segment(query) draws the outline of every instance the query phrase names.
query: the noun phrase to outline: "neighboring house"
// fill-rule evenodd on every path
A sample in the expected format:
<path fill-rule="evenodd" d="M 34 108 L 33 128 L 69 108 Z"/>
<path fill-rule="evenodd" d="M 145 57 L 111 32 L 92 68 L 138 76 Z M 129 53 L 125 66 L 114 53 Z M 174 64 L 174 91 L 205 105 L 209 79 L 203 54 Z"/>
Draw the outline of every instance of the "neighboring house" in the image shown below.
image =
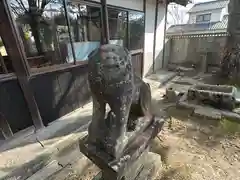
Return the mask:
<path fill-rule="evenodd" d="M 228 10 L 228 0 L 219 0 L 217 1 L 207 2 L 196 4 L 194 5 L 192 9 L 189 10 L 189 24 L 197 23 L 201 23 L 214 22 L 222 21 L 222 18 L 227 14 Z"/>
<path fill-rule="evenodd" d="M 169 42 L 166 44 L 165 53 L 165 60 L 169 64 L 185 64 L 190 62 L 196 64 L 198 64 L 205 60 L 207 61 L 207 65 L 212 66 L 219 66 L 221 58 L 221 52 L 225 46 L 228 34 L 227 30 L 228 20 L 228 0 L 219 0 L 217 1 L 207 2 L 196 4 L 189 10 L 189 19 L 188 24 L 174 25 L 168 28 L 166 35 Z"/>
<path fill-rule="evenodd" d="M 167 31 L 167 36 L 170 37 L 170 36 L 187 35 L 209 34 L 223 33 L 223 34 L 227 33 L 228 13 L 228 6 L 229 0 L 219 0 L 217 1 L 207 2 L 196 4 L 189 10 L 189 19 L 188 24 L 174 25 L 170 27 Z"/>

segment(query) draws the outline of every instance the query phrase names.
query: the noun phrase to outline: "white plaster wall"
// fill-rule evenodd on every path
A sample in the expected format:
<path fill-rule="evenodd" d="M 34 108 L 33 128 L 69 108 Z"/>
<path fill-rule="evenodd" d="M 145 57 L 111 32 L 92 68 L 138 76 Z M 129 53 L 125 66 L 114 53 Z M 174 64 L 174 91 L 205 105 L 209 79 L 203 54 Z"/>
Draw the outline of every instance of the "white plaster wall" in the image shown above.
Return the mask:
<path fill-rule="evenodd" d="M 107 2 L 107 4 L 115 6 L 124 7 L 122 8 L 127 8 L 135 10 L 143 11 L 143 2 L 145 1 L 141 0 L 106 0 Z M 100 2 L 100 0 L 94 0 L 92 1 Z"/>
<path fill-rule="evenodd" d="M 196 16 L 198 15 L 207 14 L 211 14 L 211 20 L 209 21 L 214 22 L 219 21 L 221 20 L 222 10 L 223 9 L 216 9 L 214 10 L 205 11 L 194 13 L 190 13 L 189 18 L 189 23 L 191 24 L 196 23 Z"/>
<path fill-rule="evenodd" d="M 171 56 L 170 54 L 170 59 L 167 61 L 170 63 L 178 64 L 178 63 L 180 64 L 186 62 L 187 58 L 188 51 L 189 45 L 189 39 L 184 39 L 185 38 L 181 39 L 173 39 L 171 43 L 170 52 Z M 194 48 L 193 46 L 192 48 Z"/>
<path fill-rule="evenodd" d="M 163 4 L 159 4 L 158 9 L 157 30 L 156 28 L 156 38 L 155 55 L 154 60 L 155 62 L 154 67 L 154 71 L 159 69 L 162 68 L 162 63 L 163 59 L 162 54 L 163 56 L 164 37 L 164 33 L 165 15 L 165 6 Z M 167 39 L 164 41 L 167 42 Z"/>
<path fill-rule="evenodd" d="M 155 12 L 156 0 L 148 0 L 146 4 L 145 23 L 145 33 L 144 52 L 144 61 L 143 76 L 144 76 L 153 72 L 152 70 L 153 60 L 153 56 L 154 38 L 154 32 L 155 16 Z"/>
<path fill-rule="evenodd" d="M 161 68 L 167 68 L 167 67 L 169 63 L 171 58 L 171 54 L 172 40 L 167 38 L 166 37 L 165 48 L 165 55 L 163 64 Z"/>
<path fill-rule="evenodd" d="M 222 21 L 224 16 L 227 15 L 228 15 L 228 5 L 227 7 L 222 9 L 221 15 L 220 19 L 221 18 L 220 20 Z"/>

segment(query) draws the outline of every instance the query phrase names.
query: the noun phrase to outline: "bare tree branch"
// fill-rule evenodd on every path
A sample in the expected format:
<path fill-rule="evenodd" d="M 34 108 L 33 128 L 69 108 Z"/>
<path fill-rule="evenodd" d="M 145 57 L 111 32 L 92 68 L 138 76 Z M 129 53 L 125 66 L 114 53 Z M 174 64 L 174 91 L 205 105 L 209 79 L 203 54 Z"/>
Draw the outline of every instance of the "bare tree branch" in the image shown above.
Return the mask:
<path fill-rule="evenodd" d="M 21 7 L 20 7 L 13 3 L 10 4 L 11 8 L 16 15 L 19 16 L 20 14 L 24 14 L 24 12 L 27 12 Z"/>
<path fill-rule="evenodd" d="M 170 4 L 168 9 L 168 13 L 171 17 L 173 21 L 174 24 L 183 24 L 184 20 L 184 14 L 181 10 L 179 5 L 174 4 Z"/>
<path fill-rule="evenodd" d="M 47 0 L 42 0 L 41 9 L 42 11 L 48 3 Z"/>
<path fill-rule="evenodd" d="M 54 2 L 54 0 L 42 0 L 41 9 L 41 10 L 45 10 L 43 9 L 45 8 L 47 4 Z"/>
<path fill-rule="evenodd" d="M 37 7 L 36 0 L 28 0 L 29 7 Z"/>
<path fill-rule="evenodd" d="M 26 7 L 25 7 L 23 2 L 21 1 L 23 0 L 16 0 L 16 1 L 19 5 L 19 6 L 23 8 L 26 13 L 27 11 Z"/>

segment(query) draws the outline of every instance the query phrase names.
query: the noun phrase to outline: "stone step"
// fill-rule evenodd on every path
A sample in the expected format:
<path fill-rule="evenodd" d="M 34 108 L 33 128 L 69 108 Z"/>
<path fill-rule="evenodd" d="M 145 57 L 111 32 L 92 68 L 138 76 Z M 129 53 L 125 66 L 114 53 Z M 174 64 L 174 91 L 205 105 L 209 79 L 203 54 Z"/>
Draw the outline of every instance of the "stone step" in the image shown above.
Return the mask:
<path fill-rule="evenodd" d="M 29 178 L 49 164 L 49 167 L 55 167 L 56 161 L 61 163 L 62 159 L 65 155 L 70 150 L 77 144 L 79 139 L 87 134 L 87 129 L 88 125 L 91 120 L 92 108 L 92 104 L 90 103 L 84 106 L 84 107 L 74 111 L 65 116 L 62 117 L 51 123 L 46 127 L 36 132 L 24 133 L 15 139 L 14 138 L 0 146 L 0 180 L 3 179 L 13 179 L 24 180 Z M 67 161 L 68 159 L 63 161 Z M 45 173 L 47 174 L 51 172 Z"/>
<path fill-rule="evenodd" d="M 46 180 L 50 178 L 55 174 L 59 172 L 63 169 L 65 168 L 72 167 L 70 166 L 80 160 L 84 163 L 83 161 L 84 161 L 83 155 L 80 151 L 79 149 L 78 140 L 71 145 L 69 143 L 69 147 L 62 150 L 61 151 L 56 157 L 51 159 L 54 159 L 48 164 L 31 176 L 32 177 L 27 178 L 27 180 Z"/>
<path fill-rule="evenodd" d="M 43 180 L 44 178 L 45 177 L 41 178 L 41 174 L 45 174 L 46 177 L 52 173 L 59 170 L 59 168 L 61 168 L 65 166 L 72 161 L 76 158 L 76 155 L 74 157 L 72 154 L 72 159 L 67 155 L 65 154 L 68 152 L 72 149 L 76 149 L 77 146 L 78 148 L 78 143 L 79 139 L 80 139 L 87 134 L 85 130 L 84 132 L 78 130 L 68 135 L 61 138 L 56 142 L 52 145 L 46 148 L 38 154 L 35 156 L 29 161 L 27 161 L 20 166 L 18 167 L 14 167 L 12 171 L 8 171 L 7 173 L 0 173 L 0 179 L 14 179 L 23 180 L 27 179 L 32 180 Z M 78 156 L 82 156 L 79 150 L 78 151 Z M 75 153 L 76 154 L 76 150 Z"/>
<path fill-rule="evenodd" d="M 58 172 L 53 174 L 46 179 L 41 179 L 44 180 L 65 180 L 69 179 L 73 180 L 97 180 L 101 177 L 101 173 L 98 167 L 96 166 L 89 160 L 85 157 L 81 157 L 83 158 L 80 158 L 72 164 L 63 168 L 59 171 Z M 150 152 L 149 152 L 147 156 L 146 161 L 143 162 L 143 167 L 137 177 L 136 180 L 146 180 L 147 176 L 149 180 L 152 179 L 156 179 L 161 176 L 162 170 L 163 170 L 163 166 L 160 155 Z M 53 165 L 52 165 L 48 167 L 55 166 Z"/>
<path fill-rule="evenodd" d="M 49 176 L 45 179 L 40 179 L 43 180 L 74 180 L 91 180 L 98 174 L 100 170 L 89 160 L 84 156 L 80 158 L 79 158 L 70 165 L 68 165 L 64 167 L 60 170 L 56 172 Z"/>

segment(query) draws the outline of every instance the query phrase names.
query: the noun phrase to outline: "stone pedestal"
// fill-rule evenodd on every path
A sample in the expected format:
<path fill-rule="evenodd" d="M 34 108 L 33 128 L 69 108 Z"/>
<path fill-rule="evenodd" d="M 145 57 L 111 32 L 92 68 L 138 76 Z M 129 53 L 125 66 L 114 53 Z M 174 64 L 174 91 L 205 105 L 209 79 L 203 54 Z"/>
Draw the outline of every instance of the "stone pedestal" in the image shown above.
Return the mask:
<path fill-rule="evenodd" d="M 148 149 L 150 141 L 160 132 L 164 123 L 164 119 L 158 119 L 153 117 L 151 121 L 147 127 L 143 131 L 139 132 L 131 142 L 130 140 L 123 153 L 119 159 L 114 159 L 107 153 L 102 149 L 89 143 L 87 135 L 80 143 L 80 148 L 83 154 L 85 155 L 95 164 L 102 170 L 100 174 L 94 179 L 114 180 L 135 180 L 141 173 L 145 169 L 144 163 L 148 155 Z"/>

